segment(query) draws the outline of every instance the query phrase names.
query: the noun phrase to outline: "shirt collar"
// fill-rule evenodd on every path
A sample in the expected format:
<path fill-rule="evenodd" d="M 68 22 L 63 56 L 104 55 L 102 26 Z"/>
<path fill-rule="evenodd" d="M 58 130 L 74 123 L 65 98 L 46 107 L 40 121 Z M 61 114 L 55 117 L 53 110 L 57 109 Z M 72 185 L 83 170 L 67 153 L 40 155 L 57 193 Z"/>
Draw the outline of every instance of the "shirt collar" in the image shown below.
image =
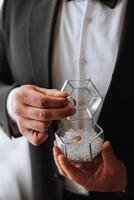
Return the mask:
<path fill-rule="evenodd" d="M 116 5 L 118 0 L 99 0 L 101 1 L 105 4 L 111 8 L 114 8 Z"/>
<path fill-rule="evenodd" d="M 111 8 L 114 8 L 116 5 L 118 0 L 97 0 L 103 2 L 104 4 Z M 70 1 L 74 1 L 72 0 L 67 0 Z"/>

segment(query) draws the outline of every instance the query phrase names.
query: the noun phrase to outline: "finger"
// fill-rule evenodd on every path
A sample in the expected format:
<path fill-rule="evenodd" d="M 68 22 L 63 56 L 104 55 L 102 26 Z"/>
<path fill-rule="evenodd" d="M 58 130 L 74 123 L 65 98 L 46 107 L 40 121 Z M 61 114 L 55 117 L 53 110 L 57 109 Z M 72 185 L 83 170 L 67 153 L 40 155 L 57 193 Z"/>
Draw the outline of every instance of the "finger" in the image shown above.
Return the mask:
<path fill-rule="evenodd" d="M 83 173 L 77 168 L 72 165 L 71 164 L 63 155 L 59 155 L 58 158 L 60 165 L 61 166 L 63 171 L 64 171 L 69 179 L 76 182 L 84 187 L 86 187 L 86 186 L 88 182 L 88 188 L 90 185 L 88 178 L 87 180 L 87 175 L 86 175 Z"/>
<path fill-rule="evenodd" d="M 68 105 L 63 108 L 53 109 L 45 109 L 37 108 L 29 106 L 18 106 L 17 110 L 15 112 L 16 115 L 20 117 L 23 117 L 36 120 L 43 121 L 47 121 L 58 120 L 62 118 L 66 118 L 65 117 L 73 115 L 75 112 L 75 108 L 69 105 Z"/>
<path fill-rule="evenodd" d="M 66 173 L 64 172 L 59 163 L 58 158 L 58 157 L 61 153 L 60 149 L 55 145 L 54 145 L 53 149 L 53 153 L 55 162 L 60 174 L 66 177 L 67 177 Z"/>
<path fill-rule="evenodd" d="M 37 146 L 41 144 L 45 141 L 47 140 L 48 136 L 47 132 L 43 133 L 40 133 L 36 131 L 30 130 L 28 130 L 28 129 L 24 131 L 23 134 L 27 139 L 29 142 L 35 146 Z"/>
<path fill-rule="evenodd" d="M 44 133 L 42 132 L 47 132 L 48 129 L 51 124 L 51 122 L 44 122 L 31 119 L 25 118 L 20 118 L 19 122 L 22 126 L 23 123 L 23 127 L 25 127 L 27 129 L 32 129 L 37 131 L 38 132 Z"/>
<path fill-rule="evenodd" d="M 39 133 L 32 134 L 31 140 L 33 141 L 34 145 L 39 145 L 43 143 L 43 142 L 47 140 L 48 137 L 48 133 L 46 132 L 42 132 L 44 133 L 37 132 Z"/>
<path fill-rule="evenodd" d="M 47 89 L 39 87 L 34 85 L 30 85 L 26 84 L 27 85 L 23 85 L 20 87 L 22 91 L 23 90 L 25 92 L 30 92 L 32 90 L 37 91 L 43 94 L 47 94 L 51 96 L 60 97 L 60 96 L 66 98 L 68 95 L 69 94 L 65 91 L 60 91 L 56 89 Z"/>
<path fill-rule="evenodd" d="M 102 157 L 104 165 L 104 168 L 110 169 L 114 167 L 117 161 L 116 155 L 115 155 L 110 142 L 108 141 L 104 142 L 104 143 L 102 147 Z"/>
<path fill-rule="evenodd" d="M 71 162 L 72 165 L 80 169 L 90 169 L 92 165 L 92 163 L 90 162 Z"/>
<path fill-rule="evenodd" d="M 51 96 L 42 94 L 42 93 L 32 90 L 28 90 L 20 94 L 19 92 L 19 95 L 16 91 L 16 95 L 15 95 L 13 100 L 15 100 L 13 104 L 14 106 L 13 108 L 15 112 L 16 111 L 20 110 L 20 104 L 28 105 L 33 107 L 42 108 L 58 108 L 63 107 L 67 105 L 68 105 L 68 101 L 67 98 L 59 97 L 56 98 L 56 97 Z"/>
<path fill-rule="evenodd" d="M 60 91 L 56 89 L 48 89 L 36 87 L 36 90 L 41 92 L 41 93 L 55 97 L 61 97 L 66 98 L 68 95 L 69 94 L 65 91 Z"/>
<path fill-rule="evenodd" d="M 75 112 L 76 111 L 75 108 L 69 105 L 63 108 L 53 109 L 42 109 L 30 107 L 26 107 L 28 108 L 26 110 L 22 110 L 23 113 L 22 116 L 33 119 L 41 121 L 48 121 L 59 120 L 66 117 L 73 115 Z"/>

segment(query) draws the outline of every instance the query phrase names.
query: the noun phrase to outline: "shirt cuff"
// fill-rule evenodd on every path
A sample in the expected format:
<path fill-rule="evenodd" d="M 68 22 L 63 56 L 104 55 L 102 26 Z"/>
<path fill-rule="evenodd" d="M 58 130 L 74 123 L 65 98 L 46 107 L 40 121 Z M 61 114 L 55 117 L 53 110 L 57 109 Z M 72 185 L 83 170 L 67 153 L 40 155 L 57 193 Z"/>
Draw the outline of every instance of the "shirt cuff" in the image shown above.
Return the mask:
<path fill-rule="evenodd" d="M 16 122 L 16 116 L 14 112 L 13 111 L 13 103 L 12 105 L 13 101 L 13 98 L 18 89 L 19 88 L 15 88 L 13 89 L 12 89 L 8 95 L 6 105 L 8 115 L 9 119 L 9 125 L 11 129 L 12 133 L 12 136 L 15 137 L 19 137 L 21 135 Z"/>
<path fill-rule="evenodd" d="M 14 112 L 13 111 L 13 103 L 12 105 L 13 101 L 13 98 L 15 94 L 18 89 L 19 88 L 16 88 L 12 89 L 8 95 L 6 104 L 7 112 L 10 118 L 13 122 L 16 122 L 16 116 Z"/>

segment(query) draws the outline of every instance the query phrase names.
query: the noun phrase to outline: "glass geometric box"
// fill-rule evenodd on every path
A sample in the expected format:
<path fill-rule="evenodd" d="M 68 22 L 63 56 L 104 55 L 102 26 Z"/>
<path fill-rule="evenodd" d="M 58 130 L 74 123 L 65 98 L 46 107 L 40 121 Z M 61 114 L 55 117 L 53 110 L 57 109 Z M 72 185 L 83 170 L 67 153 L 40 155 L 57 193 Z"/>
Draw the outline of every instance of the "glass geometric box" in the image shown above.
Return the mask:
<path fill-rule="evenodd" d="M 72 116 L 67 117 L 66 119 L 62 119 L 60 123 L 59 127 L 56 133 L 55 132 L 56 142 L 57 146 L 61 149 L 62 153 L 66 156 L 68 160 L 72 161 L 81 162 L 85 162 L 92 161 L 101 151 L 102 144 L 104 141 L 104 136 L 102 128 L 95 122 L 94 117 L 102 102 L 102 98 L 101 96 L 94 85 L 91 81 L 90 79 L 86 80 L 67 80 L 64 84 L 61 90 L 64 91 L 68 92 L 69 96 L 73 99 L 74 99 L 76 103 L 75 107 L 76 109 L 76 113 Z M 71 104 L 73 102 L 69 100 Z"/>

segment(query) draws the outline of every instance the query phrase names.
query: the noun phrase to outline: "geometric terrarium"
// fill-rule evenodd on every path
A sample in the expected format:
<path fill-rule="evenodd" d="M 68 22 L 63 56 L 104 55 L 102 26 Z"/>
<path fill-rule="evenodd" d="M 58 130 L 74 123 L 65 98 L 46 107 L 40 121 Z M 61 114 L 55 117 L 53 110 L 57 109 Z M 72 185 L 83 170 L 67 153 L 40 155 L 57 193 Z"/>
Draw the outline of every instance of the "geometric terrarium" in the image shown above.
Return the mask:
<path fill-rule="evenodd" d="M 76 108 L 76 113 L 73 115 L 61 120 L 59 127 L 56 133 L 55 134 L 57 146 L 61 149 L 62 153 L 66 156 L 68 160 L 72 161 L 81 162 L 85 162 L 90 161 L 98 155 L 101 151 L 102 144 L 104 141 L 104 137 L 102 128 L 94 121 L 94 117 L 102 102 L 102 98 L 101 96 L 90 79 L 85 79 L 87 80 L 67 80 L 63 86 L 61 90 L 64 91 L 68 92 L 70 98 L 67 99 L 69 99 L 69 103 Z M 75 106 L 74 102 L 76 102 Z"/>

